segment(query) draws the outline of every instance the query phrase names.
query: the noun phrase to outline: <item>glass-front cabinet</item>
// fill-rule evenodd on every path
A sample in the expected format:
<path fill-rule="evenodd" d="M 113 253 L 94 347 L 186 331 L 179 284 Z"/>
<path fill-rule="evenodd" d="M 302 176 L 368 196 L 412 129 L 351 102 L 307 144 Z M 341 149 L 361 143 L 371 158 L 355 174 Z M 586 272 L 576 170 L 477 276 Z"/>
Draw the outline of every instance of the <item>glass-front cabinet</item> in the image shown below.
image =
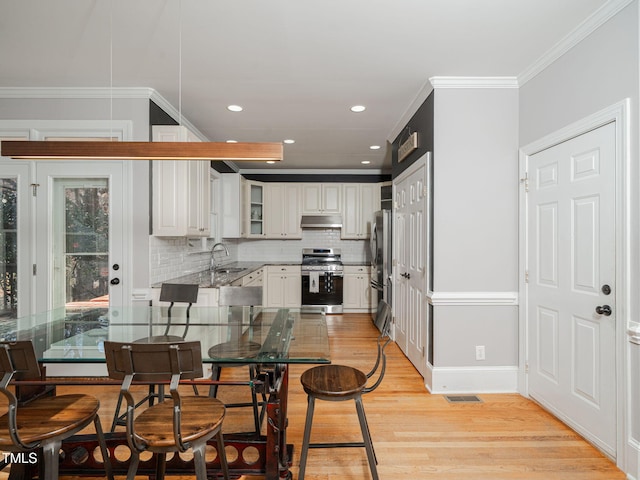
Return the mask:
<path fill-rule="evenodd" d="M 247 182 L 248 208 L 248 219 L 249 225 L 246 230 L 248 233 L 248 237 L 264 237 L 264 194 L 262 185 L 250 181 Z"/>

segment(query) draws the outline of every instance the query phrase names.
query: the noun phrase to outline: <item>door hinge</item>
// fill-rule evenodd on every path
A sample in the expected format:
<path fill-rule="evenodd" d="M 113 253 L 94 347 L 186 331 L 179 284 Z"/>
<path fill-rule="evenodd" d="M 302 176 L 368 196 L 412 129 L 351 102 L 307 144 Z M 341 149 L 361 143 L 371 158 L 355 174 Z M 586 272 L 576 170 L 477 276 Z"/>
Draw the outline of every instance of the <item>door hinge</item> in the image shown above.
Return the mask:
<path fill-rule="evenodd" d="M 33 183 L 29 185 L 32 187 L 32 196 L 37 196 L 37 189 L 40 185 L 41 184 Z"/>
<path fill-rule="evenodd" d="M 527 269 L 525 272 L 525 275 L 524 279 L 525 283 L 529 283 L 529 272 Z"/>
<path fill-rule="evenodd" d="M 525 363 L 524 370 L 525 370 L 525 374 L 528 374 L 529 372 L 529 364 L 527 363 Z"/>
<path fill-rule="evenodd" d="M 529 192 L 529 185 L 528 172 L 525 172 L 525 177 L 520 179 L 520 183 L 524 185 L 525 191 L 525 192 Z"/>
<path fill-rule="evenodd" d="M 38 265 L 34 264 L 32 266 L 32 275 L 34 275 L 34 277 L 37 273 L 37 266 Z"/>

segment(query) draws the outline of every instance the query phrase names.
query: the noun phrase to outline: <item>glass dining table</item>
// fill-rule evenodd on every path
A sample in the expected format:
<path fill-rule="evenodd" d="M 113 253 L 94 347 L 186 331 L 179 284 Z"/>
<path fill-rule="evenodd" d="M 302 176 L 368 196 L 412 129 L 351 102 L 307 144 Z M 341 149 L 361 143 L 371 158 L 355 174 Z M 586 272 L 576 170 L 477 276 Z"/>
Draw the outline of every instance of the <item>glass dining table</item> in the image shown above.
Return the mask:
<path fill-rule="evenodd" d="M 288 385 L 288 369 L 290 364 L 317 364 L 330 363 L 329 341 L 325 317 L 321 310 L 305 310 L 289 308 L 237 307 L 194 306 L 190 308 L 175 306 L 170 310 L 166 307 L 61 308 L 0 323 L 0 341 L 32 340 L 39 361 L 50 371 L 66 371 L 67 375 L 15 382 L 25 398 L 53 385 L 76 384 L 99 385 L 109 384 L 108 377 L 74 377 L 89 364 L 105 364 L 104 341 L 165 341 L 168 337 L 201 342 L 203 364 L 255 364 L 258 370 L 257 387 L 266 393 L 266 435 L 225 434 L 225 443 L 238 451 L 230 463 L 231 472 L 238 474 L 263 474 L 266 480 L 290 478 L 292 446 L 286 443 Z M 101 468 L 101 463 L 92 458 L 96 441 L 92 436 L 73 437 L 63 444 L 60 474 L 88 475 Z M 119 460 L 113 453 L 120 444 L 127 444 L 122 431 L 106 435 L 115 474 L 125 474 L 129 462 Z M 193 468 L 176 454 L 167 464 L 167 474 L 180 474 Z M 248 341 L 261 344 L 260 350 L 249 357 L 242 356 L 242 344 Z M 208 356 L 208 348 L 223 343 L 232 348 L 223 349 L 224 354 L 213 359 Z M 199 382 L 208 386 L 215 382 L 204 379 Z M 212 462 L 211 474 L 216 474 L 217 466 Z M 139 474 L 145 475 L 143 461 Z M 87 454 L 78 455 L 78 448 Z"/>

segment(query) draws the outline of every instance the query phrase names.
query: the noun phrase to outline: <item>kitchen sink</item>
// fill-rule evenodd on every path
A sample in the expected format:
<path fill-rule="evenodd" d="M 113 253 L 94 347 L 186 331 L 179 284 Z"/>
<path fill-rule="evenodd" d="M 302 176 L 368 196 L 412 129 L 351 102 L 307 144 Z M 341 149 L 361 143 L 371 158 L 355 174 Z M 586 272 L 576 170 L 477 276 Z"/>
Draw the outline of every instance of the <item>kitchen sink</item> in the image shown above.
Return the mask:
<path fill-rule="evenodd" d="M 245 268 L 237 267 L 221 267 L 223 268 L 215 269 L 214 272 L 217 273 L 227 273 L 225 274 L 233 273 L 237 273 L 241 272 L 245 270 Z"/>

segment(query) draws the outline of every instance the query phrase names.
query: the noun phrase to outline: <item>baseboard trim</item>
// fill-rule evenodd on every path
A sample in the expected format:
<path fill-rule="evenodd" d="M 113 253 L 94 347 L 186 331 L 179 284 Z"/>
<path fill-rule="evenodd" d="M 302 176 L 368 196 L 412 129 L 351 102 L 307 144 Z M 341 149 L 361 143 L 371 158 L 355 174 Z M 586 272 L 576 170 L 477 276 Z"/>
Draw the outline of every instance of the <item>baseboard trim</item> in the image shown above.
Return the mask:
<path fill-rule="evenodd" d="M 518 393 L 518 366 L 493 366 L 491 367 L 433 367 L 430 389 L 431 394 L 468 394 L 491 393 Z"/>

